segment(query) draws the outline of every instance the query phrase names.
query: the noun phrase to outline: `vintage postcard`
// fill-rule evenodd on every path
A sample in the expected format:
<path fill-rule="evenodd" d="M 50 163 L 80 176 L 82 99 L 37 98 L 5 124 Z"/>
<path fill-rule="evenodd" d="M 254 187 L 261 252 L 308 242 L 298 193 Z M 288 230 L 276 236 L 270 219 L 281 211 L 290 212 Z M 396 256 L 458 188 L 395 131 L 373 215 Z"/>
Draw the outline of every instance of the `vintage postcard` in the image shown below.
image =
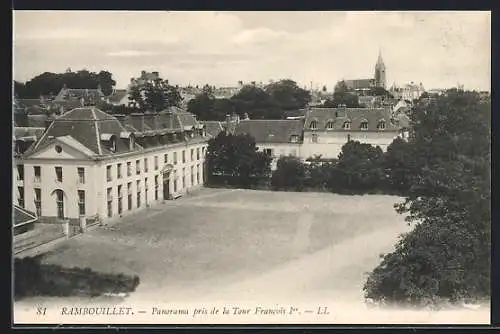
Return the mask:
<path fill-rule="evenodd" d="M 39 11 L 13 10 L 13 192 L 13 322 L 17 324 L 490 324 L 491 131 L 490 58 L 491 13 L 483 11 L 427 12 L 299 12 Z"/>

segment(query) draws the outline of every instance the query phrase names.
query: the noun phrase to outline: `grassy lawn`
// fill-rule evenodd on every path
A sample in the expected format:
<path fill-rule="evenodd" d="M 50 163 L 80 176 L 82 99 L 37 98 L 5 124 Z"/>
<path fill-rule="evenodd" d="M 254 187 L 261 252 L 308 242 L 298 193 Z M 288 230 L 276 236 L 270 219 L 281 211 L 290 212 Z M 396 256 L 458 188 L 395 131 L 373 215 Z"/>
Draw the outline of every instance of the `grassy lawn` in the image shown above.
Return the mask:
<path fill-rule="evenodd" d="M 395 223 L 401 224 L 402 218 L 395 213 L 392 206 L 398 199 L 394 197 L 377 195 L 363 196 L 346 196 L 318 193 L 295 193 L 242 190 L 232 191 L 228 190 L 206 197 L 202 196 L 182 199 L 159 206 L 157 214 L 152 215 L 151 210 L 126 218 L 109 228 L 101 227 L 73 239 L 51 253 L 44 256 L 43 262 L 72 267 L 89 267 L 96 271 L 130 274 L 139 276 L 142 283 L 151 287 L 167 285 L 194 284 L 202 280 L 224 283 L 224 279 L 262 273 L 295 258 L 306 255 L 347 239 Z"/>

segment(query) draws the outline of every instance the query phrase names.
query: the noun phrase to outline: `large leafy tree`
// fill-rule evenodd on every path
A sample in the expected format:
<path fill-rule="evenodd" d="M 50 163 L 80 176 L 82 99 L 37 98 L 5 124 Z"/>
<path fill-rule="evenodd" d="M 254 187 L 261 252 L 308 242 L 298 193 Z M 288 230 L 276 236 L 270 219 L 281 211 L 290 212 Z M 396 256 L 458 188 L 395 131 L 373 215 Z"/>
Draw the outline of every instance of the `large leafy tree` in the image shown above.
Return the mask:
<path fill-rule="evenodd" d="M 336 108 L 340 105 L 344 105 L 348 108 L 354 108 L 359 107 L 359 98 L 353 90 L 349 89 L 345 82 L 346 81 L 339 81 L 334 88 L 333 99 L 326 100 L 324 104 L 324 107 Z"/>
<path fill-rule="evenodd" d="M 15 90 L 19 98 L 39 98 L 40 95 L 57 95 L 65 84 L 68 88 L 96 89 L 100 86 L 104 95 L 110 95 L 116 83 L 113 79 L 111 73 L 107 71 L 93 72 L 84 69 L 74 72 L 69 70 L 64 73 L 57 73 L 45 72 L 35 77 L 28 81 L 23 85 L 19 83 L 15 84 Z"/>
<path fill-rule="evenodd" d="M 171 106 L 179 106 L 182 99 L 178 90 L 175 86 L 170 85 L 168 81 L 159 78 L 151 82 L 147 82 L 143 84 L 131 87 L 129 98 L 135 105 L 139 109 L 143 111 L 155 111 L 157 112 L 165 109 Z"/>
<path fill-rule="evenodd" d="M 276 82 L 271 83 L 265 87 L 265 90 L 269 95 L 282 110 L 294 110 L 304 108 L 311 100 L 311 96 L 310 92 L 306 90 L 299 87 L 295 81 L 288 79 L 283 79 Z"/>
<path fill-rule="evenodd" d="M 244 186 L 250 185 L 252 181 L 260 178 L 267 177 L 270 173 L 270 167 L 271 157 L 263 152 L 258 152 L 254 138 L 248 135 L 232 135 L 221 132 L 218 136 L 209 140 L 206 160 L 208 172 L 208 179 L 209 183 L 217 183 L 217 176 L 229 177 L 232 183 Z"/>
<path fill-rule="evenodd" d="M 399 193 L 405 193 L 409 188 L 412 182 L 412 176 L 415 172 L 414 170 L 415 166 L 412 162 L 413 157 L 412 146 L 405 140 L 398 137 L 393 140 L 393 141 L 388 147 L 386 153 L 385 151 L 383 162 L 385 174 L 387 177 L 388 186 L 393 190 Z"/>
<path fill-rule="evenodd" d="M 204 91 L 188 102 L 187 106 L 187 110 L 192 113 L 196 115 L 198 120 L 216 120 L 220 121 L 224 119 L 224 115 L 220 116 L 222 115 L 215 114 L 215 108 L 214 108 L 216 100 L 212 94 L 208 91 Z"/>
<path fill-rule="evenodd" d="M 490 177 L 491 156 L 490 147 L 491 139 L 490 122 L 491 106 L 490 101 L 481 102 L 477 93 L 453 89 L 442 95 L 418 101 L 411 113 L 413 131 L 410 138 L 412 171 L 410 188 L 404 202 L 396 206 L 398 212 L 406 215 L 406 220 L 415 225 L 415 229 L 401 239 L 394 252 L 386 255 L 380 265 L 372 272 L 365 285 L 366 296 L 381 302 L 403 302 L 417 304 L 446 300 L 451 301 L 472 298 L 488 298 L 490 293 L 490 260 L 491 202 Z"/>
<path fill-rule="evenodd" d="M 338 162 L 332 170 L 330 182 L 330 187 L 333 189 L 355 191 L 361 191 L 362 192 L 379 188 L 384 179 L 382 164 L 383 158 L 383 152 L 379 146 L 375 147 L 369 144 L 361 143 L 357 141 L 348 141 L 342 148 L 342 150 L 338 157 Z"/>
<path fill-rule="evenodd" d="M 244 85 L 238 93 L 231 97 L 232 109 L 240 116 L 244 115 L 245 113 L 249 115 L 251 119 L 278 119 L 282 118 L 282 111 L 269 94 L 264 90 L 254 85 Z"/>

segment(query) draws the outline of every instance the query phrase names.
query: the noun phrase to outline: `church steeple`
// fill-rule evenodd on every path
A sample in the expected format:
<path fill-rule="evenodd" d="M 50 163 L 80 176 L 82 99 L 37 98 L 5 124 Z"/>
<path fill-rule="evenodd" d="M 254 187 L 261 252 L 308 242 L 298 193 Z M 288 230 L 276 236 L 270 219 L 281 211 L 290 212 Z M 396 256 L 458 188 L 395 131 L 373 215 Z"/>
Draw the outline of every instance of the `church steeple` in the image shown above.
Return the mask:
<path fill-rule="evenodd" d="M 382 56 L 380 48 L 379 51 L 377 62 L 375 66 L 375 85 L 378 87 L 386 88 L 386 70 L 384 62 Z"/>

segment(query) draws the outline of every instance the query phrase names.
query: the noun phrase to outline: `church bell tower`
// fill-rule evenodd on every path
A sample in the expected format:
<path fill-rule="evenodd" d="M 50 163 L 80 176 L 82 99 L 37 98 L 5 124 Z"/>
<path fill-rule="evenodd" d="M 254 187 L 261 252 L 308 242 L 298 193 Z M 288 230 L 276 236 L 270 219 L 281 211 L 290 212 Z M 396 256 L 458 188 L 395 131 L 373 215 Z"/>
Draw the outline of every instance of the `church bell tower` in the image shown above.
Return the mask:
<path fill-rule="evenodd" d="M 379 49 L 379 53 L 377 62 L 375 66 L 375 83 L 376 87 L 381 87 L 385 89 L 386 87 L 386 70 L 385 65 L 382 58 L 381 52 Z"/>

